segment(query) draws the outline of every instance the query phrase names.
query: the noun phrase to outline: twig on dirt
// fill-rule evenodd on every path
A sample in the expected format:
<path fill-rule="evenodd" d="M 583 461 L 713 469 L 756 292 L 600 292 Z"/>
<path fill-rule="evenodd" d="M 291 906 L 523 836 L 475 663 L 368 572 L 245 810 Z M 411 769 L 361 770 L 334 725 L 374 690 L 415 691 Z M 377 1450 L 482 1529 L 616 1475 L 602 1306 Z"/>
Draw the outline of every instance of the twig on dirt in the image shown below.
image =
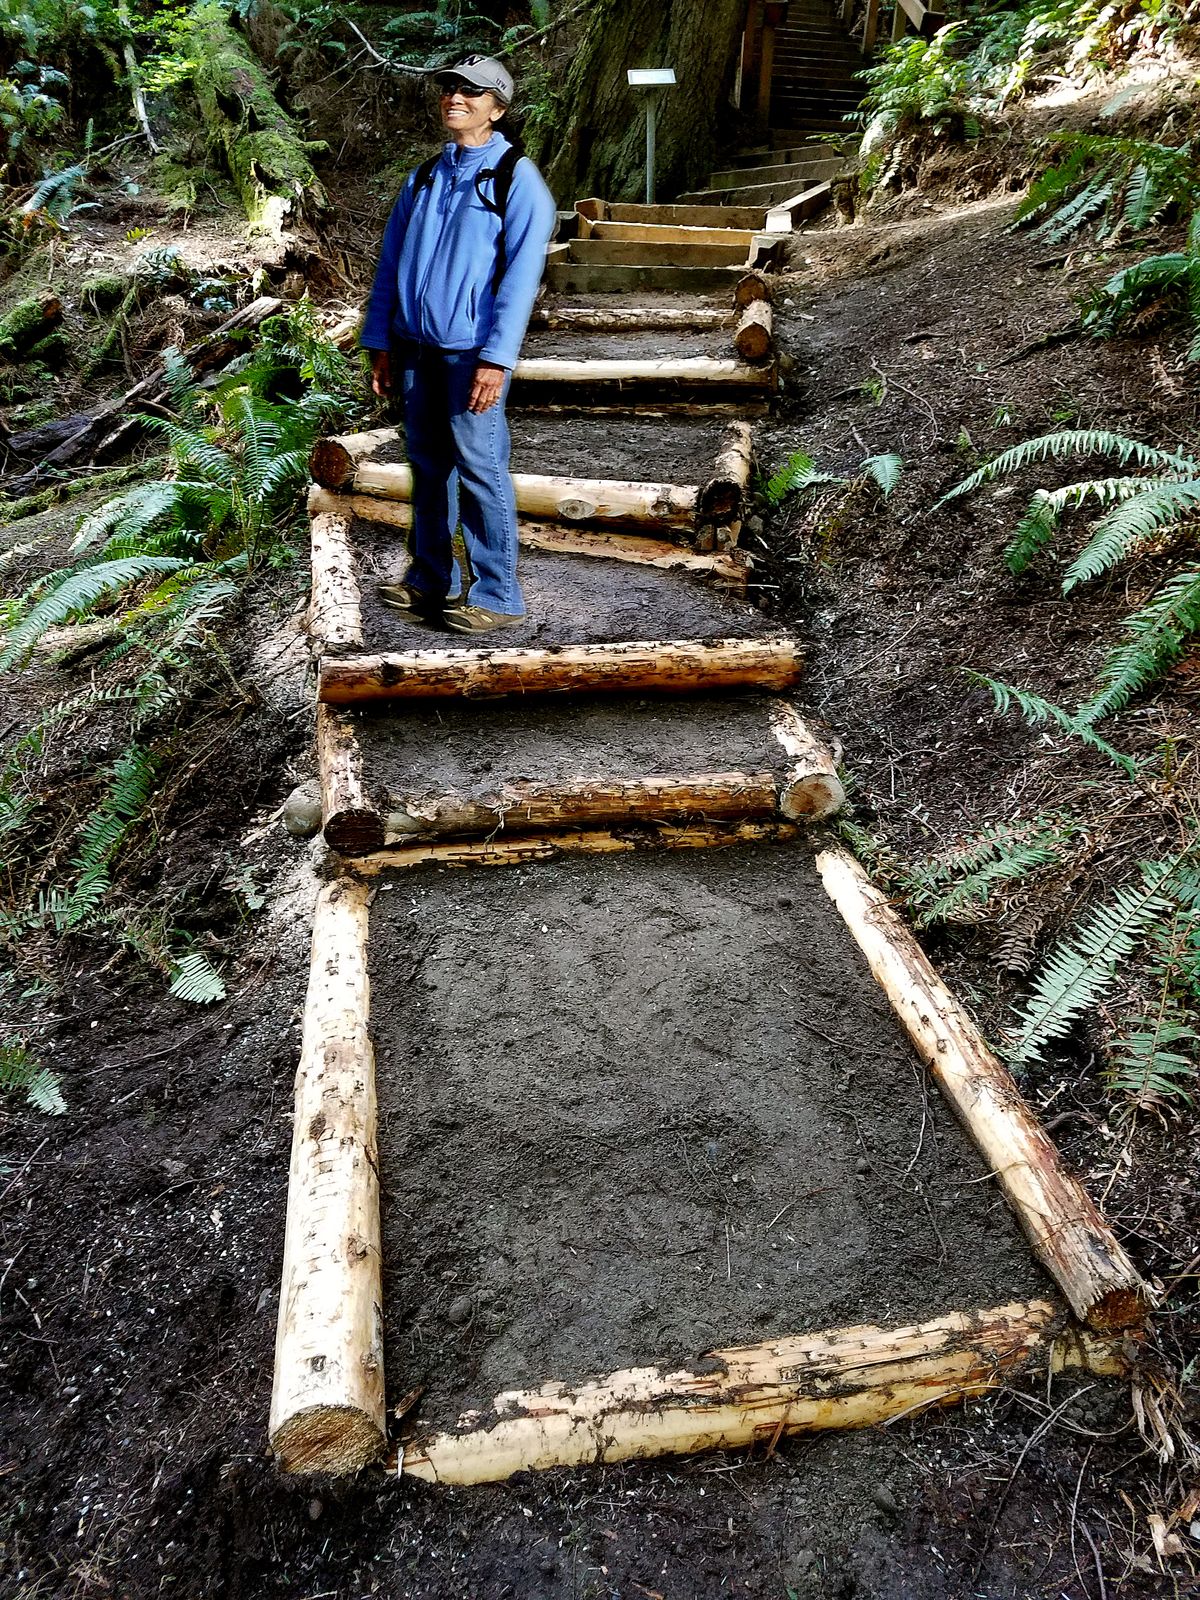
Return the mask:
<path fill-rule="evenodd" d="M 18 1172 L 14 1176 L 0 1193 L 0 1203 L 4 1200 L 12 1190 L 24 1177 L 33 1165 L 41 1151 L 49 1141 L 48 1135 L 41 1142 Z"/>
<path fill-rule="evenodd" d="M 1077 322 L 1070 325 L 1054 330 L 1031 341 L 1001 359 L 997 365 L 1003 367 L 1013 364 L 1040 350 L 1053 347 L 1066 342 L 1082 333 L 1082 327 Z"/>
<path fill-rule="evenodd" d="M 1099 1600 L 1107 1600 L 1107 1589 L 1103 1573 L 1100 1555 L 1086 1522 L 1081 1522 L 1080 1526 L 1091 1550 L 1094 1560 L 1099 1588 Z"/>
<path fill-rule="evenodd" d="M 970 1579 L 972 1587 L 977 1581 L 1006 1502 L 1026 1457 L 1030 1450 L 1041 1440 L 1054 1424 L 1060 1414 L 1075 1401 L 1095 1388 L 1095 1384 L 1089 1384 L 1065 1397 L 1030 1435 L 1019 1453 L 1015 1464 L 1006 1484 L 997 1501 L 995 1510 L 983 1539 Z"/>

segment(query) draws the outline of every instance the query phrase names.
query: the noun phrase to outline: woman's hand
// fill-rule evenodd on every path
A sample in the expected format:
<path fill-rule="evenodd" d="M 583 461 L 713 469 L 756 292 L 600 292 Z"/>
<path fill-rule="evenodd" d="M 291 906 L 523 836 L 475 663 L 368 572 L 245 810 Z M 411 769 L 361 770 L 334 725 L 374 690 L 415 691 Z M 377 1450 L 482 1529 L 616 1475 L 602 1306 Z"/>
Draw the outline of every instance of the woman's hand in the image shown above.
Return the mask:
<path fill-rule="evenodd" d="M 507 369 L 489 362 L 480 362 L 477 366 L 468 402 L 468 410 L 477 414 L 484 413 L 500 401 Z"/>
<path fill-rule="evenodd" d="M 372 351 L 371 356 L 372 378 L 372 389 L 375 395 L 384 399 L 391 393 L 392 381 L 389 352 L 385 351 Z"/>

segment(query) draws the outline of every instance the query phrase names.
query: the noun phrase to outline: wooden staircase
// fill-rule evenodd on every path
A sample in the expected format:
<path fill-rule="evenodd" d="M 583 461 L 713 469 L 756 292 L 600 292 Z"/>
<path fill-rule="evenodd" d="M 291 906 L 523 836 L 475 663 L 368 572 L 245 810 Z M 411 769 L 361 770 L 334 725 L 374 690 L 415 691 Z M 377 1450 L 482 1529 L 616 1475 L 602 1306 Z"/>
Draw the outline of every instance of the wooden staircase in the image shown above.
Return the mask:
<path fill-rule="evenodd" d="M 829 135 L 850 134 L 850 119 L 862 99 L 862 89 L 855 76 L 862 69 L 863 55 L 848 35 L 831 0 L 791 0 L 785 21 L 774 29 L 767 57 L 770 64 L 769 126 L 759 144 L 730 158 L 729 166 L 711 173 L 708 187 L 679 196 L 683 204 L 775 207 L 808 192 L 815 201 L 799 220 L 828 202 L 830 181 L 845 169 L 845 162 L 828 140 Z M 761 61 L 760 71 L 767 71 L 767 61 Z"/>

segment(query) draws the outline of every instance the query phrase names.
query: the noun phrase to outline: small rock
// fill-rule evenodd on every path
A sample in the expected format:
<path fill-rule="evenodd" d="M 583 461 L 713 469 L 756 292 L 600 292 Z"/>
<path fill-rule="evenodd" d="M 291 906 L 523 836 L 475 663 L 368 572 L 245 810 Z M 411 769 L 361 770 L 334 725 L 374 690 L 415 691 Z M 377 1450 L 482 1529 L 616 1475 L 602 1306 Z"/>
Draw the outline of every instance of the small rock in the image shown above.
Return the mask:
<path fill-rule="evenodd" d="M 298 786 L 292 791 L 284 805 L 282 816 L 283 825 L 289 834 L 298 838 L 310 838 L 320 830 L 322 821 L 322 809 L 319 785 L 316 780 L 311 780 Z"/>
<path fill-rule="evenodd" d="M 471 1295 L 462 1295 L 454 1299 L 449 1306 L 447 1313 L 448 1320 L 455 1326 L 461 1326 L 470 1320 L 474 1311 L 474 1301 Z"/>
<path fill-rule="evenodd" d="M 743 534 L 753 537 L 761 537 L 764 530 L 763 519 L 754 513 L 743 520 Z"/>
<path fill-rule="evenodd" d="M 554 1557 L 547 1554 L 540 1559 L 539 1564 L 539 1568 L 542 1573 L 548 1575 L 554 1573 L 556 1567 L 556 1563 Z"/>
<path fill-rule="evenodd" d="M 856 1172 L 860 1175 L 868 1174 L 871 1170 L 871 1166 L 869 1160 L 864 1156 L 860 1156 L 856 1162 Z"/>
<path fill-rule="evenodd" d="M 322 1501 L 318 1498 L 314 1498 L 308 1503 L 307 1512 L 309 1519 L 314 1522 L 320 1518 L 324 1509 Z"/>
<path fill-rule="evenodd" d="M 176 1158 L 166 1158 L 161 1163 L 161 1169 L 167 1178 L 174 1181 L 184 1178 L 188 1171 L 187 1163 Z"/>
<path fill-rule="evenodd" d="M 883 1482 L 875 1486 L 872 1491 L 872 1498 L 877 1508 L 890 1515 L 896 1515 L 900 1509 L 899 1504 L 889 1486 Z"/>

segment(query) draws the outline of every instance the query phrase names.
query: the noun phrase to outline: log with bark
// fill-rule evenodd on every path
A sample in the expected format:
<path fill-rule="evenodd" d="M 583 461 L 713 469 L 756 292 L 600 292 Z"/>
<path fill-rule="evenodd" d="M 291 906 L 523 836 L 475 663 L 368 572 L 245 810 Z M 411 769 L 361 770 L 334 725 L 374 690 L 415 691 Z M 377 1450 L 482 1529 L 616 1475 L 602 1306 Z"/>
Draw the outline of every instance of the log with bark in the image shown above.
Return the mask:
<path fill-rule="evenodd" d="M 706 330 L 730 325 L 731 317 L 719 308 L 698 306 L 676 307 L 623 307 L 567 306 L 547 305 L 535 309 L 529 324 L 533 327 L 567 331 L 602 332 L 670 330 L 680 328 Z"/>
<path fill-rule="evenodd" d="M 760 299 L 752 301 L 743 308 L 735 329 L 734 338 L 734 348 L 740 360 L 754 364 L 768 361 L 773 353 L 773 320 L 770 300 Z"/>
<path fill-rule="evenodd" d="M 358 465 L 370 461 L 382 449 L 400 442 L 403 436 L 398 428 L 388 427 L 342 436 L 328 436 L 317 440 L 312 449 L 309 460 L 310 472 L 318 485 L 333 491 L 352 490 Z"/>
<path fill-rule="evenodd" d="M 522 519 L 517 526 L 521 546 L 549 553 L 586 556 L 694 574 L 727 589 L 745 591 L 749 569 L 745 555 L 734 550 L 701 555 L 689 546 L 623 532 L 610 532 Z M 309 490 L 308 507 L 311 516 L 326 514 L 347 516 L 406 531 L 411 527 L 411 504 L 370 495 L 336 494 L 315 486 Z"/>
<path fill-rule="evenodd" d="M 751 468 L 753 437 L 749 424 L 742 420 L 734 420 L 726 427 L 717 455 L 712 474 L 702 488 L 698 497 L 697 516 L 702 522 L 728 523 L 739 516 Z"/>
<path fill-rule="evenodd" d="M 845 802 L 845 792 L 837 773 L 837 757 L 832 749 L 818 737 L 793 706 L 785 704 L 773 709 L 771 721 L 776 738 L 789 758 L 789 764 L 780 792 L 780 809 L 783 815 L 793 820 L 821 821 L 836 813 Z"/>
<path fill-rule="evenodd" d="M 370 1036 L 367 955 L 369 885 L 339 878 L 320 889 L 313 926 L 312 957 L 297 1078 L 269 1438 L 282 1468 L 292 1473 L 355 1472 L 379 1457 L 385 1444 L 380 1221 L 373 1047 Z"/>
<path fill-rule="evenodd" d="M 329 706 L 319 704 L 316 709 L 316 737 L 321 789 L 324 837 L 330 848 L 348 856 L 366 855 L 383 847 L 387 835 L 383 811 L 368 798 L 364 777 L 362 754 L 356 731 L 348 719 Z"/>
<path fill-rule="evenodd" d="M 1012 1077 L 936 972 L 881 890 L 847 851 L 834 847 L 819 854 L 815 861 L 825 886 L 915 1046 L 998 1181 L 1033 1248 L 1080 1320 L 1103 1332 L 1142 1323 L 1152 1296 L 1080 1181 L 1066 1170 L 1055 1146 L 1020 1093 Z"/>
<path fill-rule="evenodd" d="M 734 308 L 739 312 L 752 303 L 758 300 L 765 300 L 769 302 L 772 298 L 772 290 L 769 280 L 762 271 L 750 271 L 742 276 L 734 287 L 733 298 Z"/>
<path fill-rule="evenodd" d="M 400 1474 L 444 1484 L 500 1482 L 516 1473 L 761 1445 L 769 1456 L 780 1437 L 823 1430 L 868 1427 L 925 1409 L 950 1405 L 1004 1384 L 1023 1371 L 1079 1370 L 1112 1377 L 1127 1371 L 1128 1359 L 1119 1340 L 1104 1340 L 1069 1324 L 1057 1308 L 1042 1300 L 945 1315 L 920 1324 L 900 1327 L 854 1326 L 712 1351 L 691 1365 L 635 1367 L 600 1379 L 498 1394 L 489 1411 L 467 1413 L 452 1430 L 419 1433 L 405 1442 L 394 1463 Z"/>
<path fill-rule="evenodd" d="M 737 823 L 698 823 L 612 830 L 563 831 L 555 834 L 397 846 L 355 861 L 356 872 L 367 873 L 431 865 L 454 867 L 508 866 L 551 859 L 564 855 L 603 855 L 667 849 L 707 849 L 771 842 L 793 842 L 800 832 L 794 824 L 776 821 L 749 821 Z"/>
<path fill-rule="evenodd" d="M 567 522 L 675 530 L 684 535 L 692 529 L 697 493 L 693 486 L 575 478 L 552 475 L 519 473 L 511 475 L 519 513 Z M 407 462 L 385 463 L 373 460 L 364 442 L 371 436 L 359 435 L 355 443 L 362 453 L 355 459 L 352 473 L 347 478 L 343 462 L 348 459 L 347 440 L 328 440 L 315 447 L 309 464 L 315 479 L 327 488 L 407 502 L 412 498 L 412 471 Z"/>
<path fill-rule="evenodd" d="M 657 823 L 712 822 L 772 817 L 776 807 L 776 784 L 771 772 L 732 772 L 687 774 L 656 774 L 624 780 L 571 779 L 555 782 L 522 780 L 502 784 L 495 792 L 475 795 L 458 792 L 394 795 L 388 800 L 387 835 L 389 842 L 413 842 L 417 840 L 643 826 Z"/>
<path fill-rule="evenodd" d="M 547 649 L 435 650 L 327 659 L 321 663 L 318 698 L 328 704 L 358 704 L 384 699 L 478 698 L 518 694 L 619 692 L 685 694 L 732 688 L 789 689 L 799 681 L 803 658 L 795 639 L 782 635 L 752 639 L 730 638 L 705 641 L 625 641 L 609 644 L 573 645 Z"/>

